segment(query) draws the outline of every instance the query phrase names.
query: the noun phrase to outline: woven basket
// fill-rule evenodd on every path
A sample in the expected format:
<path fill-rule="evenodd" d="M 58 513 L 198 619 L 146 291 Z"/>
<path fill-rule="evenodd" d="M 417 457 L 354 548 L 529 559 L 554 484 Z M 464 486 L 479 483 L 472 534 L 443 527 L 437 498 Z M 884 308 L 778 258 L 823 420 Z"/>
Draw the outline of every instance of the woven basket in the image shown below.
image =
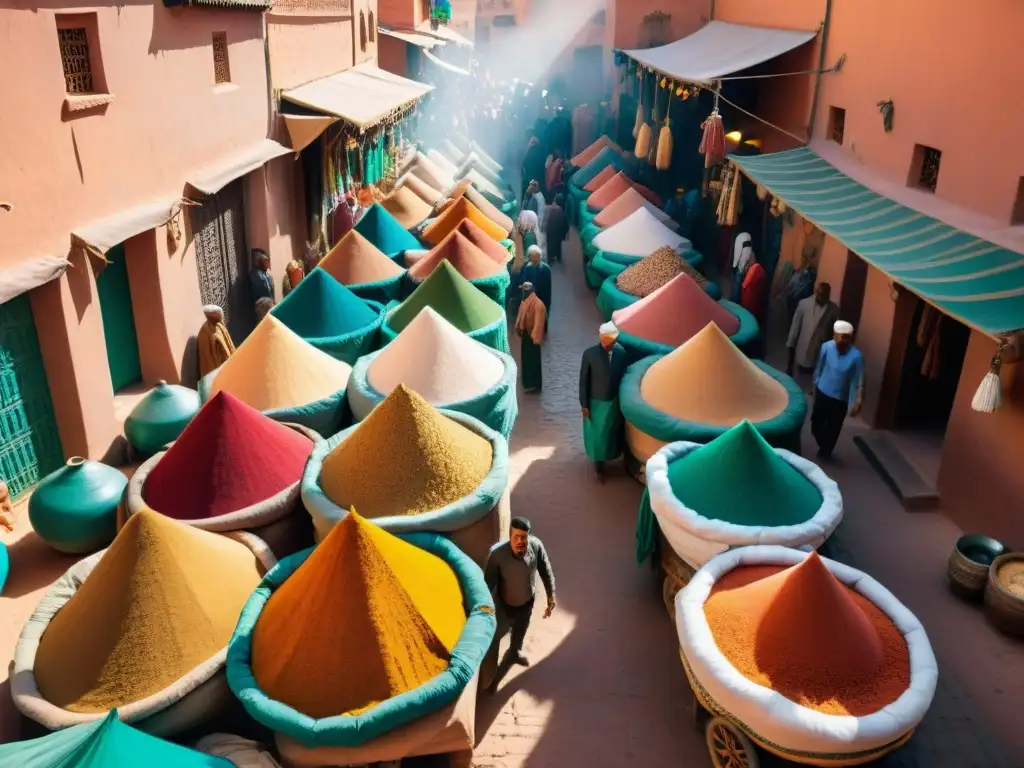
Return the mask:
<path fill-rule="evenodd" d="M 947 568 L 950 589 L 952 593 L 964 599 L 980 601 L 983 597 L 988 579 L 990 566 L 994 560 L 1005 552 L 1005 547 L 1001 543 L 983 535 L 972 534 L 959 537 L 950 555 Z"/>
<path fill-rule="evenodd" d="M 1001 555 L 995 559 L 990 567 L 984 598 L 985 614 L 990 623 L 1002 632 L 1009 635 L 1024 636 L 1024 569 L 1014 580 L 1017 592 L 1010 591 L 1008 580 L 1008 574 L 1000 571 L 1009 565 L 1024 566 L 1024 552 L 1013 552 Z"/>

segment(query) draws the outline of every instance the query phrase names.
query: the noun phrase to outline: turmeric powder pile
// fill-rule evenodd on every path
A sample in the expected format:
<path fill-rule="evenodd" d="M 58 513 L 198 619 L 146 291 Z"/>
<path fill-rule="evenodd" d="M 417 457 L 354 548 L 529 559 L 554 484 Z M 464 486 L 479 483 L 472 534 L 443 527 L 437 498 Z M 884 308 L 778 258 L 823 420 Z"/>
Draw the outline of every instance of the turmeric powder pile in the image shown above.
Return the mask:
<path fill-rule="evenodd" d="M 904 638 L 890 618 L 872 602 L 837 580 L 814 551 L 797 566 L 742 566 L 731 571 L 717 581 L 703 609 L 718 648 L 738 671 L 757 684 L 768 687 L 800 705 L 827 714 L 865 716 L 893 703 L 910 685 L 909 649 Z"/>
<path fill-rule="evenodd" d="M 358 713 L 423 684 L 447 669 L 451 654 L 466 622 L 461 590 L 454 572 L 443 560 L 408 543 L 368 522 L 353 510 L 328 535 L 303 564 L 271 595 L 260 616 L 252 636 L 252 670 L 261 689 L 270 697 L 314 718 Z"/>
<path fill-rule="evenodd" d="M 232 539 L 185 525 L 145 508 L 130 518 L 73 597 L 57 613 L 42 636 L 36 658 L 35 675 L 42 696 L 52 704 L 79 713 L 98 713 L 135 703 L 166 688 L 226 648 L 243 607 L 262 577 L 257 559 L 247 547 Z"/>
<path fill-rule="evenodd" d="M 343 508 L 354 506 L 370 519 L 396 515 L 411 515 L 439 509 L 473 493 L 492 468 L 493 451 L 489 441 L 441 413 L 404 384 L 400 384 L 358 427 L 325 458 L 321 469 L 320 486 L 329 498 Z"/>

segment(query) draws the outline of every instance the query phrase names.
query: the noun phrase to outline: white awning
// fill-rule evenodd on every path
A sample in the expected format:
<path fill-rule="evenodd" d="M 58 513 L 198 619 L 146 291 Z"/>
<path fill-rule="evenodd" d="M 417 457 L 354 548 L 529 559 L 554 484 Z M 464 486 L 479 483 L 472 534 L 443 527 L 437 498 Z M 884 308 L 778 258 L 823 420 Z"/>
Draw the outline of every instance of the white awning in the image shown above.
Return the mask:
<path fill-rule="evenodd" d="M 426 58 L 438 66 L 450 72 L 465 76 L 470 76 L 471 74 L 468 70 L 458 67 L 442 60 L 427 50 L 424 50 L 423 53 Z"/>
<path fill-rule="evenodd" d="M 748 26 L 712 20 L 697 32 L 667 45 L 646 49 L 623 50 L 622 53 L 668 77 L 688 83 L 707 83 L 767 61 L 811 41 L 817 36 L 817 31 L 800 31 Z"/>
<path fill-rule="evenodd" d="M 324 113 L 337 116 L 363 130 L 372 127 L 395 112 L 408 107 L 434 88 L 385 71 L 370 63 L 364 63 L 339 73 L 319 79 L 285 92 L 283 98 L 295 104 Z"/>
<path fill-rule="evenodd" d="M 95 254 L 101 256 L 115 246 L 136 235 L 163 225 L 169 221 L 175 208 L 181 200 L 181 196 L 173 196 L 143 204 L 93 222 L 72 231 L 72 244 L 84 247 Z"/>
<path fill-rule="evenodd" d="M 437 46 L 442 46 L 446 44 L 444 39 L 416 31 L 396 29 L 381 26 L 379 29 L 380 34 L 395 38 L 424 49 L 428 49 Z"/>
<path fill-rule="evenodd" d="M 418 32 L 436 37 L 449 42 L 452 42 L 460 46 L 474 48 L 474 43 L 470 40 L 457 32 L 446 25 L 439 25 L 434 29 L 429 21 L 425 21 L 416 27 Z"/>
<path fill-rule="evenodd" d="M 233 154 L 215 167 L 201 172 L 197 178 L 187 180 L 189 185 L 203 194 L 211 195 L 216 193 L 233 181 L 264 165 L 268 161 L 280 156 L 291 153 L 292 150 L 271 139 L 265 139 L 250 147 Z"/>

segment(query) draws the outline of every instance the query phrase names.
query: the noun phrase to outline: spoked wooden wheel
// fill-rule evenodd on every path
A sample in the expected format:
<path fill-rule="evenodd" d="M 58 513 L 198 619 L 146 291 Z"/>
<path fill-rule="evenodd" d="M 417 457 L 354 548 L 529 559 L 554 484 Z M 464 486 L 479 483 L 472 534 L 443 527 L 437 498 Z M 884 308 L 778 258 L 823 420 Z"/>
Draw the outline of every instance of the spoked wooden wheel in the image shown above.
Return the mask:
<path fill-rule="evenodd" d="M 707 724 L 705 731 L 706 742 L 711 760 L 715 768 L 759 768 L 759 760 L 754 747 L 749 738 L 736 726 L 724 718 L 720 717 L 714 717 Z"/>

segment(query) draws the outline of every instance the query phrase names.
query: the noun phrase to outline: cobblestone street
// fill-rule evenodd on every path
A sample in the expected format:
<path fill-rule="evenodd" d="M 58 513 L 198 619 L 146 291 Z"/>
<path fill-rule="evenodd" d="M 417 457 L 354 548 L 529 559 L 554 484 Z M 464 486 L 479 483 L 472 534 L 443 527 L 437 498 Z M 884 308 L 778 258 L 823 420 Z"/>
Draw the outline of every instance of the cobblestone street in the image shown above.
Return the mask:
<path fill-rule="evenodd" d="M 647 571 L 634 560 L 634 526 L 641 489 L 631 478 L 618 474 L 602 486 L 596 482 L 582 449 L 577 387 L 580 352 L 595 341 L 600 314 L 582 280 L 578 243 L 573 243 L 565 264 L 553 266 L 555 285 L 550 336 L 544 348 L 544 390 L 540 396 L 520 395 L 520 414 L 512 441 L 513 513 L 528 515 L 550 551 L 558 581 L 558 608 L 552 619 L 541 620 L 541 600 L 525 648 L 533 666 L 511 672 L 492 699 L 482 699 L 477 725 L 479 742 L 474 764 L 482 767 L 633 766 L 710 766 L 703 735 L 691 725 L 690 692 L 676 652 L 675 633 Z M 840 482 L 846 501 L 846 518 L 834 541 L 834 556 L 871 572 L 918 614 L 928 630 L 941 666 L 940 686 L 930 713 L 910 745 L 877 765 L 911 768 L 1021 768 L 1024 739 L 1012 713 L 1024 711 L 1024 657 L 1020 646 L 998 635 L 986 625 L 979 609 L 956 602 L 944 587 L 945 560 L 958 531 L 940 514 L 908 516 L 849 441 L 856 429 L 846 429 L 837 465 L 827 470 Z"/>

